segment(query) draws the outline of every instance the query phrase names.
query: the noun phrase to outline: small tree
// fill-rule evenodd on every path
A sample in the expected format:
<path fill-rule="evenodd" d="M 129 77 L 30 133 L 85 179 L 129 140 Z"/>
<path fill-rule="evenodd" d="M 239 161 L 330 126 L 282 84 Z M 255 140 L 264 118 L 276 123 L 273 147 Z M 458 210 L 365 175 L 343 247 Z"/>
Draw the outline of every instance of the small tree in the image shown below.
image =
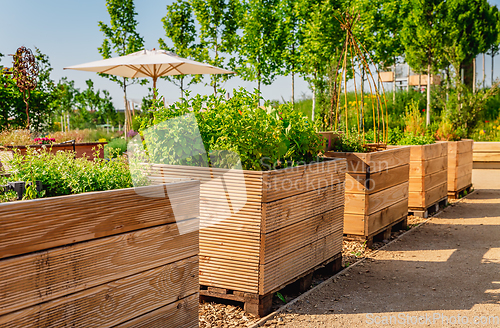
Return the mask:
<path fill-rule="evenodd" d="M 167 15 L 162 18 L 163 25 L 166 35 L 173 43 L 173 47 L 169 47 L 165 41 L 161 37 L 158 41 L 161 49 L 175 52 L 179 56 L 196 60 L 200 60 L 201 54 L 200 45 L 196 43 L 196 29 L 193 16 L 192 8 L 188 1 L 182 0 L 178 0 L 167 7 Z M 174 75 L 174 76 L 164 78 L 173 83 L 179 87 L 181 91 L 181 98 L 183 98 L 185 88 L 192 84 L 201 82 L 201 75 L 191 75 L 188 83 L 185 85 L 186 75 Z"/>
<path fill-rule="evenodd" d="M 105 37 L 101 46 L 97 49 L 104 59 L 111 58 L 113 54 L 123 56 L 144 49 L 144 40 L 136 30 L 138 23 L 135 18 L 136 15 L 134 1 L 132 0 L 106 0 L 106 5 L 110 18 L 110 25 L 105 24 L 101 20 L 98 24 Z M 122 88 L 124 95 L 125 108 L 127 108 L 127 86 L 136 83 L 144 84 L 146 80 L 131 79 L 123 77 L 122 78 L 106 74 L 99 74 L 117 83 Z"/>

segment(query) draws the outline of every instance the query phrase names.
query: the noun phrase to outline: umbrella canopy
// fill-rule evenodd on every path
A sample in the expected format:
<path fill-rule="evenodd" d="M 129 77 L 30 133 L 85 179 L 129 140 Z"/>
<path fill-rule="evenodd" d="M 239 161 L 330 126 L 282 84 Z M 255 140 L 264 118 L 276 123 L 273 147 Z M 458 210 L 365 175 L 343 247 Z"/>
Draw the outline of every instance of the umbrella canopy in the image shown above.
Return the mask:
<path fill-rule="evenodd" d="M 153 88 L 156 89 L 156 82 L 158 77 L 172 75 L 195 74 L 233 74 L 234 72 L 223 69 L 207 64 L 198 62 L 180 57 L 174 53 L 163 50 L 143 50 L 123 56 L 67 67 L 63 69 L 70 69 L 102 73 L 130 78 L 140 78 L 149 77 L 153 79 Z"/>

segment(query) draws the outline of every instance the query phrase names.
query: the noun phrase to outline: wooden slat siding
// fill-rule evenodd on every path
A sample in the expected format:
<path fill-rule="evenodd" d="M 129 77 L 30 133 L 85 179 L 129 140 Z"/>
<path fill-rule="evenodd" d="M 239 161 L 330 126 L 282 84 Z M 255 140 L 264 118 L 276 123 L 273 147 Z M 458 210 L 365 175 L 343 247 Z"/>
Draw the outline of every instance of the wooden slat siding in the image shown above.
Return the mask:
<path fill-rule="evenodd" d="M 408 199 L 406 198 L 395 204 L 369 216 L 367 218 L 364 223 L 365 223 L 365 230 L 366 236 L 372 236 L 383 230 L 390 225 L 400 219 L 407 215 L 408 211 Z"/>
<path fill-rule="evenodd" d="M 344 183 L 340 183 L 316 190 L 311 191 L 276 201 L 266 203 L 262 203 L 262 214 L 264 218 L 261 231 L 263 233 L 268 233 L 296 223 L 305 219 L 316 216 L 343 205 L 344 201 Z"/>
<path fill-rule="evenodd" d="M 304 246 L 313 241 L 319 240 L 336 231 L 343 229 L 343 205 L 334 209 L 319 215 L 314 216 L 283 228 L 266 234 L 263 233 L 261 237 L 261 244 L 262 254 L 260 258 L 260 264 L 265 264 L 286 256 L 290 253 Z"/>
<path fill-rule="evenodd" d="M 420 160 L 427 160 L 439 157 L 442 157 L 447 156 L 448 150 L 448 145 L 447 141 L 442 143 L 437 143 L 419 146 L 422 147 L 422 155 L 420 158 Z M 415 156 L 412 156 L 411 160 L 419 160 L 418 155 L 416 153 Z"/>
<path fill-rule="evenodd" d="M 401 201 L 401 200 L 408 199 L 409 183 L 405 182 L 403 183 L 384 190 L 375 194 L 369 196 L 367 203 L 367 210 L 366 214 L 370 215 L 381 210 Z"/>
<path fill-rule="evenodd" d="M 441 171 L 431 174 L 427 175 L 424 177 L 416 176 L 418 177 L 409 177 L 410 192 L 420 192 L 431 189 L 442 183 L 447 183 L 447 170 L 443 170 L 445 171 Z"/>
<path fill-rule="evenodd" d="M 367 193 L 366 184 L 367 177 L 366 173 L 362 174 L 358 173 L 350 173 L 346 174 L 346 191 L 353 193 L 366 194 L 364 193 L 373 194 L 385 189 L 408 181 L 409 175 L 409 165 L 407 164 L 384 171 L 378 172 L 374 174 L 370 174 L 369 179 L 370 179 Z"/>
<path fill-rule="evenodd" d="M 113 328 L 195 328 L 199 327 L 199 294 L 197 293 L 165 306 L 139 317 L 118 325 Z"/>
<path fill-rule="evenodd" d="M 448 161 L 446 157 L 439 157 L 422 162 L 420 165 L 416 165 L 414 166 L 410 165 L 410 176 L 413 177 L 419 176 L 424 177 L 426 174 L 426 172 L 432 173 L 435 172 L 446 170 L 448 165 L 447 161 Z"/>
<path fill-rule="evenodd" d="M 500 142 L 474 142 L 473 147 L 473 156 L 474 168 L 485 168 L 496 169 L 500 168 Z"/>
<path fill-rule="evenodd" d="M 174 178 L 192 178 L 201 180 L 200 213 L 200 284 L 211 287 L 232 289 L 241 292 L 260 293 L 262 282 L 258 278 L 263 276 L 265 267 L 258 265 L 265 251 L 279 252 L 279 249 L 268 250 L 264 248 L 261 238 L 266 232 L 276 235 L 287 232 L 293 224 L 305 224 L 320 219 L 325 212 L 329 213 L 334 208 L 342 208 L 346 161 L 342 160 L 329 160 L 318 163 L 286 169 L 261 172 L 245 171 L 210 170 L 206 168 L 184 167 L 161 165 L 152 165 L 151 173 L 155 181 Z M 293 255 L 295 250 L 289 247 L 281 256 L 275 255 L 276 260 Z M 314 243 L 314 234 L 311 240 L 295 240 L 299 246 Z M 310 269 L 299 265 L 295 269 L 297 275 Z M 295 277 L 284 276 L 278 279 L 280 285 Z M 341 228 L 338 237 L 338 243 L 342 241 Z M 215 177 L 222 178 L 217 181 L 210 180 Z M 343 222 L 342 215 L 337 221 Z M 280 247 L 273 244 L 268 247 Z"/>
<path fill-rule="evenodd" d="M 68 244 L 174 222 L 186 219 L 197 217 L 199 213 L 198 199 L 198 182 L 190 181 L 169 185 L 142 187 L 90 193 L 0 204 L 0 258 L 23 254 Z M 176 207 L 183 216 L 175 216 L 169 198 L 165 195 L 168 188 L 170 195 L 175 195 L 176 201 Z M 165 197 L 158 198 L 159 192 L 164 193 Z"/>
<path fill-rule="evenodd" d="M 322 162 L 279 170 L 276 170 L 263 172 L 263 189 L 262 202 L 270 202 L 299 194 L 333 185 L 343 181 L 346 170 L 346 161 L 341 159 L 339 160 L 329 160 Z"/>
<path fill-rule="evenodd" d="M 260 267 L 261 276 L 260 277 L 260 286 L 259 293 L 262 295 L 266 294 L 279 287 L 284 283 L 293 279 L 306 271 L 311 269 L 338 254 L 342 252 L 342 230 L 337 231 L 306 246 L 300 248 L 289 254 L 269 263 L 263 264 Z"/>
<path fill-rule="evenodd" d="M 170 224 L 80 243 L 7 259 L 0 261 L 0 288 L 2 296 L 0 300 L 0 315 L 24 308 L 36 304 L 47 301 L 144 271 L 197 255 L 198 251 L 198 219 L 193 219 L 174 224 Z M 191 232 L 179 235 L 178 225 Z"/>
<path fill-rule="evenodd" d="M 346 183 L 350 182 L 357 188 L 350 188 L 346 185 L 344 220 L 344 233 L 365 236 L 373 235 L 373 229 L 381 230 L 380 224 L 390 225 L 392 220 L 398 220 L 405 215 L 401 210 L 404 206 L 407 214 L 410 161 L 411 148 L 407 147 L 390 147 L 386 150 L 369 153 L 344 153 L 328 152 L 324 155 L 336 158 L 342 157 L 347 159 L 347 174 Z M 359 185 L 369 178 L 371 182 L 369 192 Z M 365 192 L 359 192 L 360 188 Z M 397 207 L 396 211 L 391 209 Z"/>
<path fill-rule="evenodd" d="M 464 140 L 452 142 L 448 142 L 449 146 L 448 151 L 448 194 L 452 195 L 456 192 L 472 184 L 472 169 L 473 167 L 472 162 L 473 140 Z"/>
<path fill-rule="evenodd" d="M 410 155 L 410 151 L 409 147 L 402 147 L 400 148 L 390 149 L 368 153 L 353 153 L 331 152 L 326 152 L 324 156 L 334 158 L 346 158 L 347 162 L 347 173 L 365 173 L 369 167 L 371 174 L 386 170 L 403 165 L 408 164 L 408 159 Z"/>
<path fill-rule="evenodd" d="M 198 276 L 198 256 L 187 259 L 153 269 L 79 292 L 21 310 L 0 316 L 0 327 L 62 327 L 66 326 L 79 327 L 110 327 L 127 321 L 174 302 L 180 299 L 197 293 L 199 289 Z"/>

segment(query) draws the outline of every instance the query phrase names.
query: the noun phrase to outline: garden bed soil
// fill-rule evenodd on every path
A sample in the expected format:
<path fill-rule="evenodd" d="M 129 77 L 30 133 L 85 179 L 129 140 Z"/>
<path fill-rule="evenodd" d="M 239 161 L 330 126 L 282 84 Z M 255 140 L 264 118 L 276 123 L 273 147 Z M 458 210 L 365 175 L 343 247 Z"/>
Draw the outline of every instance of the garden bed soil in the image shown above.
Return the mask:
<path fill-rule="evenodd" d="M 56 153 L 58 151 L 75 151 L 77 158 L 86 157 L 90 160 L 94 159 L 94 153 L 98 150 L 98 158 L 104 158 L 104 147 L 108 142 L 96 142 L 94 143 L 75 143 L 74 145 L 70 143 L 66 144 L 39 145 L 19 146 L 3 146 L 7 151 L 11 151 L 15 149 L 19 150 L 22 155 L 26 155 L 27 148 L 31 148 L 40 149 L 44 147 L 52 153 Z"/>
<path fill-rule="evenodd" d="M 3 296 L 0 300 L 0 327 L 28 327 L 64 326 L 70 321 L 73 325 L 89 327 L 143 325 L 149 327 L 197 327 L 199 294 L 198 275 L 198 247 L 199 181 L 188 181 L 174 184 L 96 192 L 0 204 L 0 286 Z"/>
<path fill-rule="evenodd" d="M 500 142 L 473 142 L 473 169 L 500 169 Z"/>
<path fill-rule="evenodd" d="M 409 146 L 366 153 L 325 152 L 325 156 L 331 158 L 343 158 L 347 159 L 346 190 L 344 216 L 344 234 L 355 237 L 360 237 L 366 240 L 370 240 L 376 235 L 391 228 L 394 224 L 404 221 L 408 213 L 408 199 L 410 150 Z"/>
<path fill-rule="evenodd" d="M 471 189 L 472 183 L 473 153 L 473 140 L 466 139 L 459 141 L 448 142 L 448 199 L 457 199 L 463 190 Z"/>
<path fill-rule="evenodd" d="M 409 191 L 408 206 L 410 212 L 424 213 L 432 206 L 447 198 L 447 187 L 448 177 L 447 173 L 448 163 L 448 142 L 423 145 L 415 145 L 409 146 L 411 150 L 410 156 Z M 389 149 L 405 146 L 388 146 Z"/>
<path fill-rule="evenodd" d="M 174 178 L 192 178 L 201 180 L 200 229 L 200 286 L 210 295 L 227 293 L 227 298 L 245 300 L 251 297 L 258 300 L 258 310 L 249 301 L 245 303 L 248 311 L 261 316 L 266 314 L 271 309 L 260 306 L 268 302 L 273 293 L 309 271 L 330 261 L 341 253 L 342 247 L 344 188 L 346 161 L 341 159 L 277 170 L 263 171 L 230 170 L 170 165 L 152 165 L 151 177 L 159 182 Z"/>

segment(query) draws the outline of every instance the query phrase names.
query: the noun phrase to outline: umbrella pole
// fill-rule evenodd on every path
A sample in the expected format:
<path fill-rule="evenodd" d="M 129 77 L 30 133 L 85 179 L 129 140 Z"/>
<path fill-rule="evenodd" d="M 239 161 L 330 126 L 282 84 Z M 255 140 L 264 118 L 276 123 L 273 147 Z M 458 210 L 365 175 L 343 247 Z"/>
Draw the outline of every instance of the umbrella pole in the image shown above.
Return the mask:
<path fill-rule="evenodd" d="M 156 85 L 157 77 L 153 77 L 153 99 L 156 100 Z"/>

